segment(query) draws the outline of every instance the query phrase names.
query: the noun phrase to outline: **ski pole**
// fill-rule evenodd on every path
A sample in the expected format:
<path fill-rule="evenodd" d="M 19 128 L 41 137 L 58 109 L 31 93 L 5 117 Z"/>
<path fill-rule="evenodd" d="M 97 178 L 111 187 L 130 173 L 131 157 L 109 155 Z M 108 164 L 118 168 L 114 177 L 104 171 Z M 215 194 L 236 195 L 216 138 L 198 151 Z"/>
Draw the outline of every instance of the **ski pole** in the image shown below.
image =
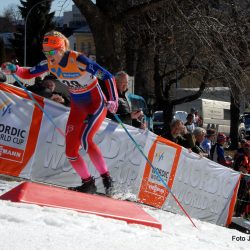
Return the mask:
<path fill-rule="evenodd" d="M 182 210 L 191 222 L 193 225 L 193 226 L 197 228 L 196 226 L 189 215 L 179 201 L 170 188 L 159 173 L 159 171 L 154 167 L 152 163 L 145 154 L 140 147 L 133 137 L 129 132 L 117 114 L 113 113 L 113 114 L 115 118 L 118 122 L 123 128 L 129 137 L 133 142 L 138 150 L 139 150 L 142 155 L 146 160 L 150 166 L 159 178 L 165 187 L 169 192 L 177 203 Z"/>
<path fill-rule="evenodd" d="M 23 85 L 16 75 L 13 73 L 12 75 L 13 77 L 19 85 L 28 95 L 31 99 L 35 105 L 37 105 L 40 109 L 45 115 L 48 119 L 54 126 L 57 132 L 58 131 L 64 138 L 65 136 L 65 135 L 63 131 L 59 128 L 57 126 L 54 121 L 51 117 L 43 108 L 35 99 L 32 94 L 32 93 L 27 90 Z"/>

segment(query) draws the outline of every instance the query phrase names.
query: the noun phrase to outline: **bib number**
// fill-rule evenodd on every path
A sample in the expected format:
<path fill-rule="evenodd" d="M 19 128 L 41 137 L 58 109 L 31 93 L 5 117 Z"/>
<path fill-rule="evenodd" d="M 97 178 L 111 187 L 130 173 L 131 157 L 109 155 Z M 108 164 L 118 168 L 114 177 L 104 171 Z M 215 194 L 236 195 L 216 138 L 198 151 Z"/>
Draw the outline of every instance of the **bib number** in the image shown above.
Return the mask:
<path fill-rule="evenodd" d="M 62 83 L 65 84 L 70 88 L 75 88 L 84 87 L 82 86 L 78 83 L 78 82 L 74 80 L 70 81 L 66 80 L 63 80 Z"/>

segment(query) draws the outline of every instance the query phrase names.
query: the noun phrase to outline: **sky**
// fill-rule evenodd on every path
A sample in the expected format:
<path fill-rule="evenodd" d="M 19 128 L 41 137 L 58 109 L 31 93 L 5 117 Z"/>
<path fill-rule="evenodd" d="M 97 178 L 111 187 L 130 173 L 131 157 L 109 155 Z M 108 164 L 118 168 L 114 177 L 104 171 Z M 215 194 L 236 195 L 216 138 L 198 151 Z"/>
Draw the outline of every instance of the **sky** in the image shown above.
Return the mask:
<path fill-rule="evenodd" d="M 62 15 L 63 11 L 68 11 L 72 9 L 73 2 L 70 0 L 53 0 L 52 6 L 52 10 L 55 11 L 56 11 L 56 16 L 60 15 L 58 14 Z M 11 5 L 20 5 L 20 0 L 1 0 L 0 3 L 0 15 L 3 14 L 4 9 L 8 8 Z M 61 13 L 60 10 L 63 10 Z M 65 3 L 64 6 L 63 4 L 64 3 Z M 61 7 L 62 5 L 63 5 L 63 7 Z M 39 2 L 38 0 L 37 2 Z"/>
<path fill-rule="evenodd" d="M 143 209 L 160 222 L 163 226 L 163 230 L 134 224 L 127 224 L 126 222 L 78 212 L 63 209 L 44 207 L 33 205 L 0 200 L 0 250 L 18 250 L 22 249 L 29 250 L 42 250 L 46 249 L 53 250 L 134 250 L 208 250 L 249 250 L 250 244 L 250 236 L 241 232 L 194 219 L 197 228 L 195 228 L 185 216 L 175 214 L 153 208 L 149 208 L 144 205 Z M 20 182 L 11 182 L 0 179 L 0 195 L 20 184 Z"/>

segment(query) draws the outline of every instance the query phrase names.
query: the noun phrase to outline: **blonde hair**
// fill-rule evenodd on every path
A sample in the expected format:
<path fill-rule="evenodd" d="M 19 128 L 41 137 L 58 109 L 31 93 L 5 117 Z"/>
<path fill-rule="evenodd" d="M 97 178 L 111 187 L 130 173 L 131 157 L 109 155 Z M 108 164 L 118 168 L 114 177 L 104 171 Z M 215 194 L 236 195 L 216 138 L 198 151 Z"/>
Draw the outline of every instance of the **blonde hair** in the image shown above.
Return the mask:
<path fill-rule="evenodd" d="M 58 37 L 63 39 L 65 43 L 65 49 L 68 50 L 70 49 L 70 43 L 68 39 L 61 33 L 57 31 L 53 30 L 48 32 L 43 36 L 53 36 Z"/>
<path fill-rule="evenodd" d="M 184 126 L 183 122 L 181 120 L 177 119 L 173 119 L 170 124 L 170 129 L 173 129 L 179 126 Z"/>
<path fill-rule="evenodd" d="M 200 127 L 196 127 L 193 132 L 193 134 L 195 137 L 204 134 L 202 135 L 206 135 L 206 130 L 205 129 Z"/>

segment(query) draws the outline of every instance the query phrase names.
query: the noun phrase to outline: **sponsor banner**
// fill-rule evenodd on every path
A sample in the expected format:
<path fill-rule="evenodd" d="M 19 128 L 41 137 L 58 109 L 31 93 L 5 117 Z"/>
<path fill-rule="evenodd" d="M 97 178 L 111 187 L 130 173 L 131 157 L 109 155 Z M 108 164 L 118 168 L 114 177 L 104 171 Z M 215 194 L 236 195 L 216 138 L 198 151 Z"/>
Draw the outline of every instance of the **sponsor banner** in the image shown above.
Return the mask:
<path fill-rule="evenodd" d="M 39 132 L 42 115 L 41 111 L 37 109 L 29 99 L 29 97 L 20 89 L 8 85 L 2 84 L 0 86 L 1 91 L 0 94 L 0 172 L 6 174 L 19 175 L 22 170 L 26 167 L 34 152 L 37 138 Z M 38 101 L 42 105 L 42 99 L 38 99 Z"/>
<path fill-rule="evenodd" d="M 189 153 L 187 149 L 183 149 L 179 162 L 172 189 L 173 192 L 191 217 L 220 225 L 225 225 L 227 221 L 232 200 L 238 185 L 240 174 L 226 167 L 209 160 L 206 158 L 201 158 L 197 155 L 193 153 Z M 180 209 L 173 198 L 170 195 L 166 200 L 162 209 L 177 213 L 182 213 Z"/>
<path fill-rule="evenodd" d="M 81 179 L 72 168 L 65 156 L 65 137 L 59 134 L 51 122 L 33 103 L 22 90 L 1 83 L 0 102 L 0 131 L 1 136 L 0 147 L 0 173 L 18 176 L 36 181 L 65 186 L 66 187 L 80 185 Z M 201 158 L 185 149 L 148 131 L 140 130 L 130 126 L 125 126 L 128 130 L 150 161 L 190 215 L 194 218 L 225 226 L 231 219 L 239 182 L 240 174 L 205 158 Z M 94 139 L 102 152 L 115 183 L 117 193 L 121 193 L 128 199 L 145 203 L 166 210 L 183 214 L 174 200 L 145 159 L 120 125 L 106 118 Z M 69 113 L 69 108 L 63 106 L 49 100 L 36 97 L 40 104 L 53 120 L 57 127 L 64 131 Z M 104 192 L 102 180 L 84 150 L 80 148 L 80 153 L 86 162 L 91 174 L 96 177 L 98 192 Z"/>
<path fill-rule="evenodd" d="M 145 159 L 138 152 L 138 150 L 131 140 L 120 125 L 106 118 L 94 139 L 102 152 L 109 169 L 118 189 L 130 193 L 134 196 L 138 193 L 142 177 L 142 173 L 145 166 Z M 34 180 L 65 186 L 76 186 L 81 184 L 80 178 L 72 168 L 67 159 L 65 153 L 65 139 L 56 130 L 51 122 L 47 119 L 43 119 L 34 157 L 34 164 L 30 172 L 30 176 Z M 55 105 L 49 101 L 45 100 L 45 109 L 51 116 L 56 124 L 64 131 L 65 129 L 69 113 L 69 109 L 61 105 Z M 91 174 L 97 178 L 96 183 L 98 188 L 98 192 L 104 192 L 102 181 L 99 174 L 96 170 L 89 158 L 84 149 L 80 149 L 80 153 L 87 164 Z M 152 133 L 138 130 L 128 126 L 127 128 L 140 146 L 143 149 L 148 140 L 147 139 L 149 135 L 156 136 Z M 20 174 L 24 177 L 27 175 L 25 170 Z"/>
<path fill-rule="evenodd" d="M 162 182 L 163 181 L 171 188 L 175 177 L 175 173 L 177 168 L 180 155 L 182 147 L 178 145 L 160 137 L 157 137 L 152 146 L 149 152 L 148 157 L 149 161 L 152 163 L 152 167 L 147 161 L 144 172 L 143 178 L 138 196 L 139 200 L 140 201 L 149 205 L 161 208 L 167 197 L 169 192 Z M 155 168 L 155 172 L 153 168 Z M 160 179 L 159 174 L 161 177 Z"/>
<path fill-rule="evenodd" d="M 23 161 L 23 155 L 24 151 L 23 150 L 19 150 L 19 149 L 3 145 L 0 145 L 0 158 L 5 159 L 12 161 L 21 162 Z"/>

